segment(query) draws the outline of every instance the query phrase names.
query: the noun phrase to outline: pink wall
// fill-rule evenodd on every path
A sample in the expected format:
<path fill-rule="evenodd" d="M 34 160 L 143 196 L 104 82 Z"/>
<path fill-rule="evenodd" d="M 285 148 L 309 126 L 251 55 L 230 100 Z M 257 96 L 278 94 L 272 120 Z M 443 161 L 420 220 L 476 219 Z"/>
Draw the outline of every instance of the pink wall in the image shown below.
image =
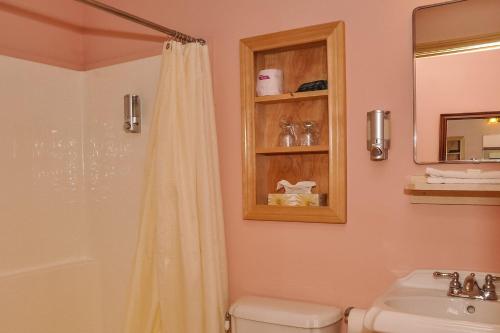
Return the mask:
<path fill-rule="evenodd" d="M 402 191 L 408 175 L 422 174 L 425 169 L 412 163 L 412 84 L 411 13 L 414 7 L 430 3 L 430 1 L 318 1 L 306 2 L 297 0 L 273 2 L 264 1 L 240 2 L 225 0 L 199 10 L 200 18 L 209 17 L 206 29 L 198 32 L 209 37 L 214 51 L 214 76 L 226 222 L 227 227 L 231 299 L 247 294 L 267 295 L 309 300 L 332 304 L 366 306 L 396 278 L 416 268 L 431 267 L 500 271 L 499 247 L 495 237 L 500 232 L 499 207 L 461 207 L 411 205 Z M 348 114 L 348 225 L 333 225 L 243 221 L 241 217 L 241 175 L 240 120 L 238 39 L 254 35 L 341 19 L 346 21 Z M 365 131 L 366 111 L 382 107 L 393 111 L 393 144 L 390 160 L 380 163 L 370 162 L 365 146 Z M 471 237 L 471 230 L 483 231 Z"/>
<path fill-rule="evenodd" d="M 212 2 L 193 0 L 179 1 L 175 4 L 161 0 L 108 0 L 113 4 L 180 30 L 208 38 L 213 54 L 215 93 L 229 262 L 231 300 L 246 294 L 265 295 L 315 301 L 329 304 L 366 306 L 398 277 L 414 269 L 426 267 L 448 269 L 457 268 L 500 272 L 500 246 L 497 240 L 500 229 L 499 207 L 410 205 L 402 190 L 408 176 L 423 173 L 424 168 L 412 162 L 412 86 L 411 13 L 414 7 L 433 2 L 428 0 L 390 0 L 372 1 L 312 0 L 245 1 L 223 0 Z M 243 221 L 242 214 L 239 77 L 238 39 L 250 36 L 336 20 L 346 21 L 348 110 L 348 223 L 343 225 Z M 365 146 L 365 112 L 379 107 L 393 111 L 393 144 L 390 160 L 380 163 L 370 162 Z M 135 41 L 110 43 L 89 41 L 86 57 L 93 60 L 86 67 L 113 59 L 130 57 L 143 51 L 147 53 L 159 44 L 137 47 Z"/>
<path fill-rule="evenodd" d="M 496 111 L 500 110 L 500 96 L 498 92 L 498 79 L 500 75 L 500 50 L 485 51 L 433 57 L 419 58 L 416 62 L 416 78 L 417 132 L 417 160 L 421 162 L 437 161 L 439 153 L 439 128 L 440 114 L 447 113 L 460 113 Z"/>

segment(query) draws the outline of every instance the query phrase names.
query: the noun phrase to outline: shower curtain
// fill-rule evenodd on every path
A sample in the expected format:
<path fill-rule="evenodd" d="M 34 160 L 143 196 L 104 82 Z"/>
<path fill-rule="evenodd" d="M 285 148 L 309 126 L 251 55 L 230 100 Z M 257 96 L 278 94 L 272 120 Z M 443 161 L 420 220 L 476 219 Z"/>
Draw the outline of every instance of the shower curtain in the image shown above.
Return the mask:
<path fill-rule="evenodd" d="M 211 73 L 207 46 L 196 43 L 183 44 L 176 42 L 167 42 L 164 47 L 161 74 L 151 129 L 148 161 L 146 167 L 146 187 L 142 212 L 141 228 L 135 262 L 125 333 L 224 333 L 224 315 L 227 308 L 227 275 L 223 219 Z"/>

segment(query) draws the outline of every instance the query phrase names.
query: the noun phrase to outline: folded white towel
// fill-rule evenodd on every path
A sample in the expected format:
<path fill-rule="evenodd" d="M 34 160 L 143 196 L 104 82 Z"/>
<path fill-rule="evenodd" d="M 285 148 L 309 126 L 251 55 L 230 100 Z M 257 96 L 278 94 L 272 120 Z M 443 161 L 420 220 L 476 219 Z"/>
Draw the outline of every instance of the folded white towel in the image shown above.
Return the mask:
<path fill-rule="evenodd" d="M 426 182 L 429 184 L 500 184 L 500 179 L 496 178 L 489 179 L 483 178 L 470 179 L 464 178 L 454 178 L 442 177 L 438 177 L 430 176 L 432 177 L 427 177 Z"/>
<path fill-rule="evenodd" d="M 442 170 L 431 168 L 427 168 L 426 171 L 427 175 L 433 177 L 455 178 L 464 179 L 500 179 L 500 171 L 484 171 L 476 169 L 469 169 L 465 171 Z"/>

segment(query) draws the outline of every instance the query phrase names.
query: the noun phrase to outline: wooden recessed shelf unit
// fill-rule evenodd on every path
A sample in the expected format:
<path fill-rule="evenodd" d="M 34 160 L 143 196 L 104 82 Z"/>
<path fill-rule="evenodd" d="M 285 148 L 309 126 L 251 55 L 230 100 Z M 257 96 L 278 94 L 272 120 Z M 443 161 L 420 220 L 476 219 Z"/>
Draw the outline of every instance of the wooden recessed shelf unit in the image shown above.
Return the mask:
<path fill-rule="evenodd" d="M 244 215 L 245 219 L 264 220 L 338 223 L 346 223 L 346 126 L 344 22 L 335 22 L 314 26 L 264 35 L 241 40 L 240 46 L 241 66 L 241 96 L 242 100 Z M 313 193 L 326 194 L 326 206 L 293 207 L 268 205 L 268 194 L 276 192 L 276 183 L 283 179 L 293 183 L 307 180 L 316 182 L 317 186 L 313 189 Z M 319 145 L 284 147 L 279 146 L 280 122 L 281 118 L 288 118 L 296 122 L 313 121 L 318 125 Z M 271 96 L 256 96 L 256 79 L 259 71 L 268 68 L 282 69 L 284 77 L 283 84 L 284 94 Z M 328 80 L 328 90 L 296 92 L 301 84 L 317 80 Z"/>

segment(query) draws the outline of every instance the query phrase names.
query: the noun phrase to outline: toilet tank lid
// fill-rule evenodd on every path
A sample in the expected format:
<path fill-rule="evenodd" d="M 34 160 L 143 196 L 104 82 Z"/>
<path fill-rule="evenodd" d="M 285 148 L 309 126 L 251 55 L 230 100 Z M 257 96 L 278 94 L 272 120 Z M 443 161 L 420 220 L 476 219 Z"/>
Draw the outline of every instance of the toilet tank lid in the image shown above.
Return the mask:
<path fill-rule="evenodd" d="M 321 328 L 329 326 L 339 321 L 342 317 L 341 310 L 335 307 L 302 302 L 251 296 L 253 297 L 245 297 L 240 299 L 232 305 L 229 312 L 233 317 L 267 323 L 302 328 Z"/>

